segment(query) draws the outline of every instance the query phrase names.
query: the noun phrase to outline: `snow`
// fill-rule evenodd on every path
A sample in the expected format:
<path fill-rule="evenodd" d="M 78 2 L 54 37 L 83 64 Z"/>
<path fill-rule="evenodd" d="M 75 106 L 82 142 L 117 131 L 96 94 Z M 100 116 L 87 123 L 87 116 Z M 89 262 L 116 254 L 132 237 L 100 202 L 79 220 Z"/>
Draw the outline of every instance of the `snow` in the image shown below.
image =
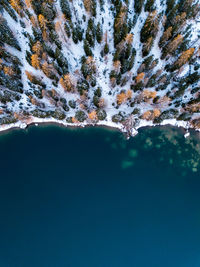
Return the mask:
<path fill-rule="evenodd" d="M 132 77 L 136 75 L 139 67 L 145 58 L 142 57 L 142 44 L 140 41 L 140 33 L 143 26 L 148 15 L 143 6 L 141 13 L 138 17 L 135 25 L 131 30 L 133 37 L 132 47 L 136 48 L 136 55 L 134 64 L 129 74 L 131 78 L 127 82 L 123 87 L 117 86 L 111 89 L 109 74 L 113 67 L 113 55 L 115 51 L 113 37 L 113 27 L 114 15 L 111 9 L 112 4 L 110 0 L 104 0 L 104 11 L 101 11 L 99 1 L 97 1 L 97 15 L 95 19 L 95 24 L 104 21 L 103 26 L 103 30 L 104 34 L 102 43 L 98 44 L 96 40 L 93 50 L 94 58 L 97 70 L 97 86 L 95 89 L 90 88 L 88 95 L 92 100 L 94 91 L 98 86 L 102 87 L 102 96 L 105 100 L 107 116 L 106 120 L 95 123 L 97 125 L 107 126 L 119 129 L 122 131 L 126 131 L 125 127 L 120 123 L 116 123 L 112 122 L 112 116 L 120 112 L 128 117 L 135 108 L 139 108 L 141 114 L 156 107 L 162 111 L 166 110 L 166 106 L 161 104 L 153 105 L 152 102 L 142 102 L 131 107 L 128 102 L 121 104 L 116 110 L 116 98 L 118 93 L 122 90 L 127 91 L 133 82 Z M 71 100 L 77 101 L 80 97 L 78 93 L 66 93 L 60 84 L 55 88 L 51 79 L 47 78 L 42 71 L 34 69 L 26 60 L 26 51 L 30 51 L 29 44 L 23 33 L 28 33 L 33 37 L 32 27 L 27 15 L 22 20 L 26 23 L 26 28 L 22 29 L 20 22 L 16 23 L 5 10 L 3 15 L 6 19 L 15 36 L 20 44 L 21 52 L 7 45 L 4 46 L 9 52 L 17 56 L 23 64 L 21 68 L 22 74 L 22 81 L 25 92 L 31 90 L 25 72 L 27 70 L 38 77 L 41 77 L 47 86 L 47 90 L 55 89 L 57 93 L 68 101 Z M 68 59 L 70 73 L 75 74 L 76 71 L 80 69 L 81 56 L 85 55 L 83 47 L 83 41 L 74 44 L 72 37 L 68 38 L 64 30 L 65 21 L 60 7 L 59 0 L 54 3 L 57 13 L 54 23 L 60 23 L 60 28 L 57 32 L 62 43 L 62 53 Z M 0 126 L 0 132 L 15 127 L 19 127 L 23 129 L 30 123 L 41 123 L 52 122 L 61 124 L 65 126 L 79 126 L 83 127 L 92 124 L 86 120 L 84 123 L 73 124 L 51 118 L 45 119 L 41 119 L 32 117 L 26 122 L 18 122 L 14 124 Z M 73 25 L 79 22 L 82 29 L 86 30 L 88 21 L 91 16 L 85 12 L 82 0 L 69 1 L 73 13 L 72 20 Z M 154 59 L 158 59 L 158 65 L 151 71 L 151 75 L 157 73 L 155 72 L 162 69 L 162 74 L 167 72 L 163 70 L 166 63 L 172 63 L 172 60 L 161 60 L 161 51 L 158 44 L 161 36 L 163 32 L 162 19 L 159 23 L 159 30 L 150 53 L 148 56 L 153 55 Z M 190 20 L 184 29 L 191 23 L 191 37 L 190 35 L 191 44 L 198 48 L 200 45 L 200 22 Z M 8 105 L 9 110 L 16 112 L 20 112 L 19 103 L 23 104 L 24 109 L 31 110 L 34 106 L 29 107 L 30 101 L 27 95 L 23 94 L 21 100 Z M 184 121 L 176 121 L 175 118 L 170 120 L 164 120 L 160 125 L 171 125 L 188 129 L 191 125 Z M 139 128 L 147 126 L 154 126 L 153 122 L 140 119 L 138 125 L 131 129 L 131 136 L 137 134 Z M 162 0 L 156 0 L 155 3 L 158 15 L 166 10 L 166 3 L 162 4 Z M 177 74 L 178 78 L 185 77 L 193 68 L 186 63 L 181 73 Z M 46 96 L 41 100 L 45 105 L 45 110 L 53 110 L 55 107 Z M 135 14 L 134 9 L 134 0 L 129 0 L 129 7 L 128 18 L 132 20 Z M 106 42 L 105 37 L 107 31 L 107 40 L 109 47 L 109 54 L 101 58 L 101 52 Z M 190 88 L 187 88 L 180 101 L 184 102 L 192 97 Z M 163 97 L 174 86 L 171 84 L 164 90 L 157 91 L 157 96 Z M 70 109 L 66 116 L 74 116 L 78 109 Z M 133 92 L 133 101 L 141 92 Z M 155 91 L 155 87 L 146 88 L 151 91 Z M 200 114 L 194 114 L 193 118 L 199 118 Z M 86 22 L 82 20 L 83 15 L 86 15 Z M 34 15 L 33 10 L 29 9 L 30 13 Z M 173 102 L 170 108 L 175 108 Z M 92 102 L 88 106 L 92 108 Z"/>

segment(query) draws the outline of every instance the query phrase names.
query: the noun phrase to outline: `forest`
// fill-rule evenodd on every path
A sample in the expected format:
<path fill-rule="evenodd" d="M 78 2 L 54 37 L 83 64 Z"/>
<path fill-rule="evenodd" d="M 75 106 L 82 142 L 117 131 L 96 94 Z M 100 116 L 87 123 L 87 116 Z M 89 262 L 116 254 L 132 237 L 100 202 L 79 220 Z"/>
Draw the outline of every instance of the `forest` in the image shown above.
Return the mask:
<path fill-rule="evenodd" d="M 77 125 L 82 123 L 94 125 L 103 122 L 122 125 L 128 131 L 130 127 L 136 127 L 141 120 L 158 124 L 165 120 L 174 119 L 178 121 L 186 121 L 191 127 L 200 128 L 200 6 L 197 0 L 61 0 L 1 0 L 0 5 L 0 125 L 11 124 L 21 121 L 26 123 L 34 118 L 47 119 L 51 118 L 68 124 Z"/>

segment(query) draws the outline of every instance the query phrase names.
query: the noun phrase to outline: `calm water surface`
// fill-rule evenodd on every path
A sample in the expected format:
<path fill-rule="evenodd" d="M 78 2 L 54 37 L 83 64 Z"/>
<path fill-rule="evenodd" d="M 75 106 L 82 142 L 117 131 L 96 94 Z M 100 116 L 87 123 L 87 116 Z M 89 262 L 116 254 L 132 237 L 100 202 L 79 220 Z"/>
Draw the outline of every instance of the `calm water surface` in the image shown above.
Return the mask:
<path fill-rule="evenodd" d="M 193 132 L 190 138 L 184 139 L 181 129 L 169 128 L 142 129 L 136 137 L 126 141 L 120 133 L 102 129 L 82 129 L 72 130 L 49 126 L 32 127 L 25 131 L 15 130 L 0 136 L 0 267 L 179 267 L 200 267 L 200 137 Z"/>

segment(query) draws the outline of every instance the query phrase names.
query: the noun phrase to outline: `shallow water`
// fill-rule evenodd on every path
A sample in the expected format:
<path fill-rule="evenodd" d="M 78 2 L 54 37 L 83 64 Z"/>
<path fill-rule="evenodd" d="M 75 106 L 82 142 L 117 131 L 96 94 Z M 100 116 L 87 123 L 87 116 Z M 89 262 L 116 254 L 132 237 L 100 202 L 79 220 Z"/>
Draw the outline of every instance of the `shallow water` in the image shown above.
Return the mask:
<path fill-rule="evenodd" d="M 75 129 L 66 129 L 55 126 L 32 127 L 25 131 L 15 130 L 0 136 L 0 267 L 124 267 L 180 267 L 195 267 L 200 266 L 200 141 L 198 133 L 192 133 L 188 139 L 184 139 L 182 130 L 175 128 L 147 128 L 140 130 L 139 135 L 126 141 L 121 133 L 99 128 Z"/>

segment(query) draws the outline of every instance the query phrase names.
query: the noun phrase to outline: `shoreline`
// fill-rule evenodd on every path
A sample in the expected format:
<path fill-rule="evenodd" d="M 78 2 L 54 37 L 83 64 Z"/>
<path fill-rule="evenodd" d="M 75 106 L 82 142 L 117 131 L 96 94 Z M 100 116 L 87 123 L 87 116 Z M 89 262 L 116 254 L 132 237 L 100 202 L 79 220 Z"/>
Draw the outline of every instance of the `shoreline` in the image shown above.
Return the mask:
<path fill-rule="evenodd" d="M 31 120 L 24 122 L 26 121 L 18 121 L 18 122 L 6 125 L 6 124 L 0 126 L 0 134 L 4 134 L 14 129 L 26 129 L 31 126 L 48 125 L 57 125 L 66 128 L 71 128 L 71 129 L 75 128 L 96 127 L 100 127 L 113 130 L 117 130 L 124 134 L 128 140 L 131 137 L 133 137 L 138 134 L 138 130 L 141 128 L 146 127 L 167 126 L 167 125 L 180 128 L 181 126 L 185 132 L 184 137 L 187 138 L 190 134 L 189 130 L 194 130 L 198 132 L 200 131 L 200 129 L 196 129 L 189 123 L 185 121 L 178 121 L 175 119 L 168 119 L 163 121 L 159 124 L 155 124 L 151 121 L 140 120 L 138 125 L 135 127 L 133 127 L 129 130 L 127 130 L 123 124 L 119 123 L 115 123 L 111 121 L 103 121 L 95 123 L 90 123 L 86 122 L 80 123 L 74 123 L 74 124 L 58 120 L 51 118 L 42 119 L 33 117 L 31 117 Z"/>

